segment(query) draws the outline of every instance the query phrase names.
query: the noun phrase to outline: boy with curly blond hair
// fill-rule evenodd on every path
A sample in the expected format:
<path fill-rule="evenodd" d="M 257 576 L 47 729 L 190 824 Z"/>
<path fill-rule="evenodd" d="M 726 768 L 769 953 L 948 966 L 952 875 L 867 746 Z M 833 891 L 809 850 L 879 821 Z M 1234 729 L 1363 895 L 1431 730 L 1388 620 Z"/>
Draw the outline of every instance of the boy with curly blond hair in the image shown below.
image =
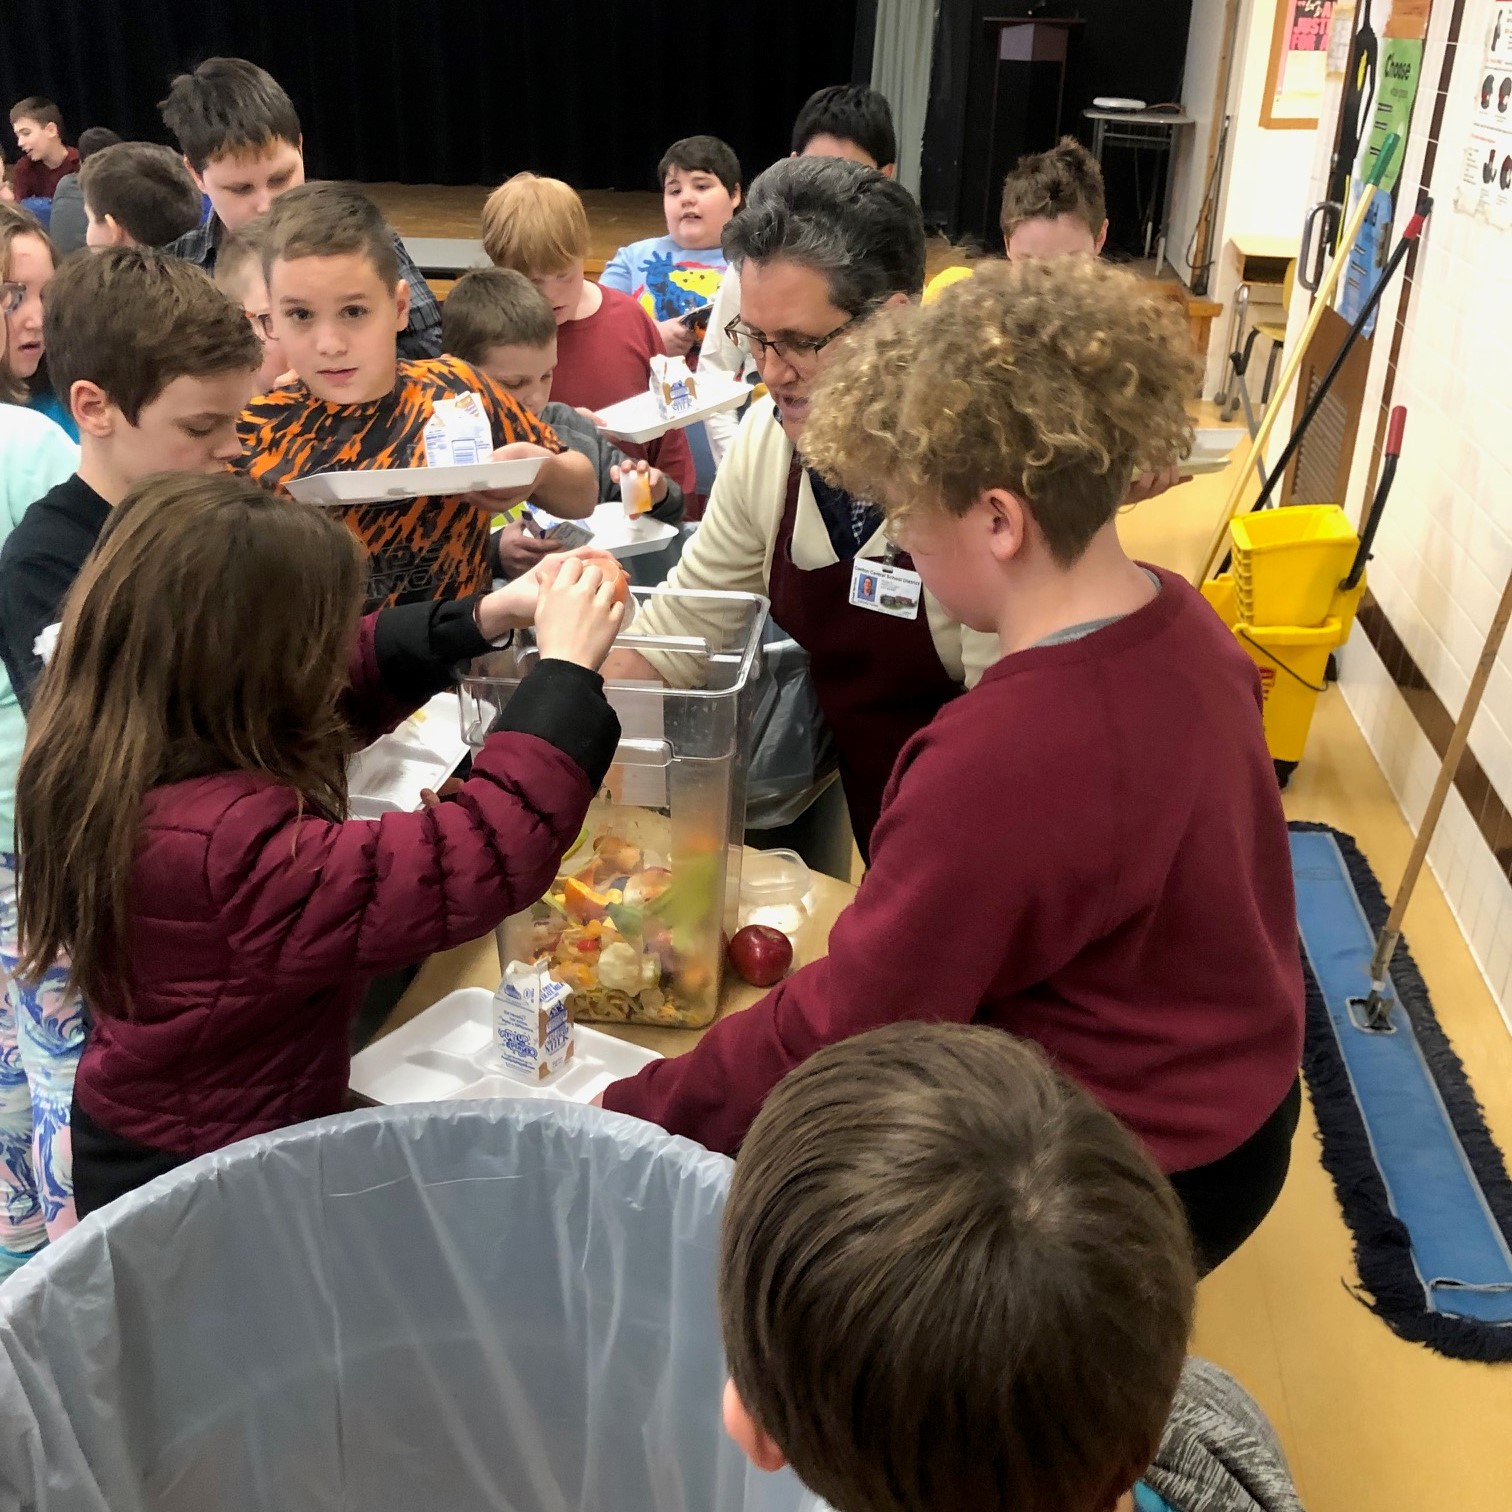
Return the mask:
<path fill-rule="evenodd" d="M 828 956 L 781 983 L 762 1003 L 715 1026 L 691 1055 L 659 1062 L 605 1092 L 604 1104 L 733 1153 L 776 1082 L 821 1046 L 900 1019 L 983 1022 L 1034 1041 L 1137 1133 L 1177 1187 L 1206 1267 L 1229 1255 L 1269 1211 L 1284 1181 L 1299 1104 L 1302 990 L 1287 829 L 1264 740 L 1257 670 L 1201 597 L 1177 575 L 1130 561 L 1119 544 L 1115 516 L 1135 468 L 1167 466 L 1191 445 L 1185 405 L 1194 363 L 1180 315 L 1130 275 L 1089 258 L 986 267 L 930 306 L 884 310 L 856 329 L 814 393 L 804 457 L 852 496 L 877 500 L 926 587 L 955 619 L 996 639 L 1002 658 L 903 749 L 888 786 L 866 881 L 830 936 Z"/>

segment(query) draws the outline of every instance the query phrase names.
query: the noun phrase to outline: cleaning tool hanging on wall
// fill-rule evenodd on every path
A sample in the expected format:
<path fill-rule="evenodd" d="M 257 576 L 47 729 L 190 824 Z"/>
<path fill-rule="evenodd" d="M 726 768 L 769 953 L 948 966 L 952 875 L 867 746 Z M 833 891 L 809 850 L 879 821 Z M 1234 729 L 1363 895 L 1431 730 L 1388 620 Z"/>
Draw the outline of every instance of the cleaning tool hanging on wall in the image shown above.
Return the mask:
<path fill-rule="evenodd" d="M 1353 348 L 1371 319 L 1388 285 L 1412 248 L 1419 240 L 1433 209 L 1432 198 L 1424 193 L 1419 196 L 1418 206 L 1359 313 L 1351 325 L 1333 360 L 1314 390 L 1281 454 L 1265 479 L 1260 495 L 1252 508 L 1258 510 L 1267 508 L 1279 482 L 1300 446 Z"/>
<path fill-rule="evenodd" d="M 1299 340 L 1289 353 L 1269 405 L 1241 465 L 1235 469 L 1233 484 L 1192 581 L 1198 587 L 1208 576 L 1227 539 L 1229 523 L 1239 511 L 1255 459 L 1262 456 L 1283 407 L 1282 402 L 1295 381 L 1309 347 L 1346 267 L 1348 251 L 1358 239 L 1381 180 L 1400 146 L 1400 138 L 1395 134 L 1388 136 L 1341 240 L 1340 248 L 1323 279 Z"/>

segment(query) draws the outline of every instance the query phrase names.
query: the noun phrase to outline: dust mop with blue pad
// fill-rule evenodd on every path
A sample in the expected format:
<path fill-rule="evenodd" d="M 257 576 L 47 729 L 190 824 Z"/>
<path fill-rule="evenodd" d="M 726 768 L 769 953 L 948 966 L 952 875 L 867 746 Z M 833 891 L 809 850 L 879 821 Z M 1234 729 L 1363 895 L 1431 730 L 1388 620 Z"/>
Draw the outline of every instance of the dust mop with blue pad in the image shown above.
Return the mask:
<path fill-rule="evenodd" d="M 1308 990 L 1305 1070 L 1322 1138 L 1322 1157 L 1354 1235 L 1358 1271 L 1368 1304 L 1398 1334 L 1453 1357 L 1488 1362 L 1512 1361 L 1512 1183 L 1462 1066 L 1434 1016 L 1422 978 L 1400 942 L 1400 926 L 1512 612 L 1512 582 L 1509 576 L 1391 910 L 1377 882 L 1351 838 L 1322 825 L 1292 825 L 1292 855 Z"/>

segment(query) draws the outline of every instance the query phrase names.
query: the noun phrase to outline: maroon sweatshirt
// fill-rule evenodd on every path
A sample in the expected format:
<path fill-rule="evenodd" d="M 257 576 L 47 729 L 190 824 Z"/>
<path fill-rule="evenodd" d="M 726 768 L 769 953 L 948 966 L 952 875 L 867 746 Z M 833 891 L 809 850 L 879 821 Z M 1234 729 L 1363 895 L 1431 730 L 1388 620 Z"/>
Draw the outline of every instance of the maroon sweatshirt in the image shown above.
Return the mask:
<path fill-rule="evenodd" d="M 1181 579 L 1160 571 L 1162 593 L 1138 612 L 1077 642 L 1026 650 L 1001 660 L 904 747 L 887 789 L 867 878 L 831 933 L 828 956 L 794 974 L 751 1009 L 718 1022 L 689 1055 L 656 1063 L 606 1091 L 604 1105 L 734 1154 L 771 1087 L 819 1047 L 901 1019 L 989 1023 L 1034 1041 L 1144 1139 L 1167 1172 L 1208 1164 L 1239 1147 L 1279 1105 L 1297 1075 L 1302 1044 L 1303 996 L 1287 828 L 1261 725 L 1258 673 L 1204 600 Z"/>
<path fill-rule="evenodd" d="M 32 198 L 52 198 L 62 178 L 79 170 L 80 163 L 77 149 L 70 147 L 61 163 L 56 168 L 50 168 L 23 153 L 18 159 L 12 172 L 12 189 L 17 201 Z"/>
<path fill-rule="evenodd" d="M 596 411 L 647 390 L 650 376 L 649 358 L 666 352 L 655 323 L 636 301 L 620 291 L 601 287 L 602 303 L 595 315 L 566 322 L 558 328 L 558 363 L 551 387 L 551 400 Z M 688 493 L 693 493 L 696 483 L 693 459 L 685 433 L 680 429 L 667 431 L 663 436 L 642 446 L 618 440 L 617 447 L 634 458 L 644 457 Z"/>

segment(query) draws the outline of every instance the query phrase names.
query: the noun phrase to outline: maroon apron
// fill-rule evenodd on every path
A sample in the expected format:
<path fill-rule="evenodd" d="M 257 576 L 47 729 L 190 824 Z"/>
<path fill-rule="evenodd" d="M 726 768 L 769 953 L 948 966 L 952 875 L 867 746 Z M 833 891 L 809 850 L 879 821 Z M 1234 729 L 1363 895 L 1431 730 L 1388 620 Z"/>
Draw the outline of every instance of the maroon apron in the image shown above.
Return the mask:
<path fill-rule="evenodd" d="M 809 653 L 816 697 L 836 742 L 840 772 L 854 832 L 863 860 L 868 860 L 871 835 L 880 813 L 884 789 L 904 743 L 929 723 L 944 704 L 963 690 L 939 661 L 923 603 L 912 621 L 849 604 L 853 558 L 808 571 L 794 565 L 791 549 L 803 471 L 796 455 L 789 474 L 785 506 L 771 558 L 769 593 L 773 620 Z M 900 553 L 896 564 L 912 571 L 911 558 Z"/>

